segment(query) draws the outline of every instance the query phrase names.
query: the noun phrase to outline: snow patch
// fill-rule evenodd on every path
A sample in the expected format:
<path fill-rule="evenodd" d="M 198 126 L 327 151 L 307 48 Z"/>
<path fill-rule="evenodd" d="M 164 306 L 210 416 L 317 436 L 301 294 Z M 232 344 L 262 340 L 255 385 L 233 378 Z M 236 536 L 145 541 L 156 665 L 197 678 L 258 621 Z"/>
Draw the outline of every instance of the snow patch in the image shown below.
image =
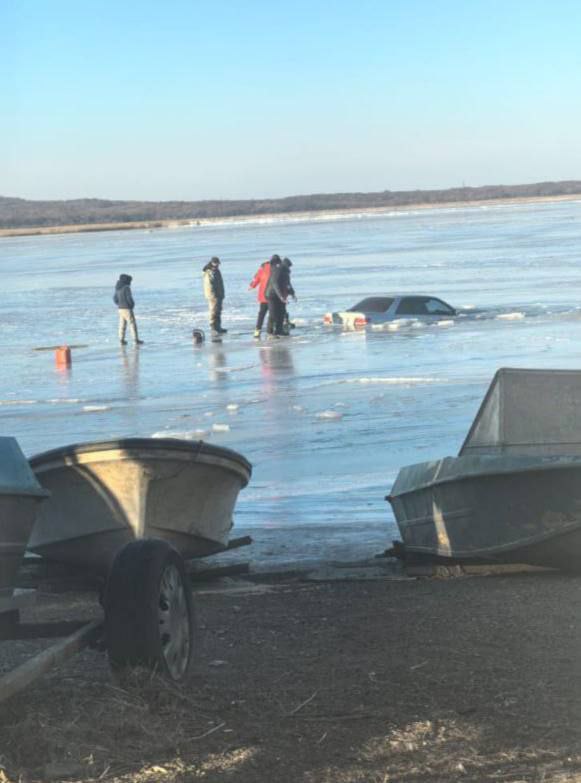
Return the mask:
<path fill-rule="evenodd" d="M 515 312 L 511 313 L 501 314 L 496 317 L 499 320 L 520 320 L 525 318 L 525 314 L 521 312 Z"/>
<path fill-rule="evenodd" d="M 343 418 L 343 414 L 335 410 L 326 410 L 320 412 L 316 414 L 316 418 L 323 420 L 339 420 Z"/>
<path fill-rule="evenodd" d="M 192 440 L 198 440 L 209 432 L 203 430 L 185 431 L 174 431 L 167 430 L 154 433 L 150 437 L 160 439 L 170 438 L 189 441 Z"/>
<path fill-rule="evenodd" d="M 410 377 L 403 376 L 390 378 L 380 377 L 365 377 L 347 380 L 347 383 L 374 384 L 385 384 L 392 385 L 422 383 L 432 383 L 437 382 L 437 378 L 427 377 Z"/>

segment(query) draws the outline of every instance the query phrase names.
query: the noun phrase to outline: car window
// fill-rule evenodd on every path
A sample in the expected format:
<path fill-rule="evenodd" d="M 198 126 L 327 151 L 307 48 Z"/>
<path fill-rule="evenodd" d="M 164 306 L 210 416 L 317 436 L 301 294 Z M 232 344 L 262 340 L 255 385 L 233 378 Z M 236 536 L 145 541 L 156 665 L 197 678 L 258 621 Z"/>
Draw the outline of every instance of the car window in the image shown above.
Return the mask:
<path fill-rule="evenodd" d="M 357 312 L 355 311 L 384 313 L 390 308 L 394 300 L 393 298 L 383 297 L 372 297 L 362 300 L 347 311 L 350 312 Z"/>
<path fill-rule="evenodd" d="M 429 301 L 427 297 L 403 297 L 397 309 L 397 315 L 427 315 L 429 312 L 426 307 L 426 302 Z"/>
<path fill-rule="evenodd" d="M 403 297 L 397 309 L 397 315 L 413 315 L 417 316 L 424 315 L 446 315 L 450 316 L 455 314 L 455 310 L 447 305 L 441 300 L 431 297 Z"/>
<path fill-rule="evenodd" d="M 454 309 L 445 304 L 444 302 L 438 299 L 432 298 L 427 300 L 425 304 L 427 312 L 431 314 L 438 315 L 454 315 L 455 313 Z"/>

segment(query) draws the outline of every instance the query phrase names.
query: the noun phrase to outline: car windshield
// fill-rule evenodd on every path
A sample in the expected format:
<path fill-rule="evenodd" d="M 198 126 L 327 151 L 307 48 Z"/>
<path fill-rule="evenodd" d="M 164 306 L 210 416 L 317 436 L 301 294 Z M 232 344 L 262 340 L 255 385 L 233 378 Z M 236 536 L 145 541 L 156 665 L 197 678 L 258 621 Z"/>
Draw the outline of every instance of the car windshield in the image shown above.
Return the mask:
<path fill-rule="evenodd" d="M 394 299 L 385 297 L 372 297 L 362 300 L 347 311 L 350 312 L 354 312 L 358 311 L 365 312 L 373 312 L 382 313 L 387 311 L 393 303 Z"/>
<path fill-rule="evenodd" d="M 440 300 L 432 297 L 404 297 L 401 301 L 397 309 L 397 315 L 454 315 L 455 311 L 450 307 Z"/>

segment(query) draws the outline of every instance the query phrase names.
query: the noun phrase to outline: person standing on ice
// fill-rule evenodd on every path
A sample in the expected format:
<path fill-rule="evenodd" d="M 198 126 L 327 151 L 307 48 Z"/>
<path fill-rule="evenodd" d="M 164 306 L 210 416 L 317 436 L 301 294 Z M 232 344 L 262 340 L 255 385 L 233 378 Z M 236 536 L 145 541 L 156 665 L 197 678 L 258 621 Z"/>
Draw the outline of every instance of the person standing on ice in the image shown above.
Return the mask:
<path fill-rule="evenodd" d="M 262 263 L 249 285 L 249 290 L 258 287 L 257 296 L 259 307 L 254 335 L 254 339 L 260 339 L 262 327 L 267 313 L 269 309 L 268 300 L 266 296 L 266 290 L 273 266 L 281 263 L 280 257 L 275 254 L 270 260 Z"/>
<path fill-rule="evenodd" d="M 293 287 L 290 280 L 292 261 L 286 257 L 281 262 L 283 269 L 284 276 L 282 277 L 281 284 L 283 291 L 286 291 L 286 296 L 287 302 L 289 296 L 296 302 L 297 298 Z M 290 320 L 287 307 L 285 302 L 284 308 L 283 323 L 283 332 L 286 336 L 290 335 L 290 330 L 296 326 Z"/>
<path fill-rule="evenodd" d="M 286 273 L 278 256 L 274 257 L 270 261 L 271 271 L 270 276 L 265 291 L 265 296 L 268 302 L 268 307 L 269 315 L 267 327 L 268 338 L 273 339 L 284 335 L 283 327 L 286 299 L 288 292 L 285 288 L 284 283 L 286 277 Z"/>
<path fill-rule="evenodd" d="M 209 263 L 203 267 L 204 295 L 208 302 L 209 310 L 209 321 L 213 339 L 228 332 L 222 326 L 221 322 L 223 301 L 225 296 L 225 289 L 223 279 L 220 270 L 220 259 L 217 257 L 212 257 Z"/>
<path fill-rule="evenodd" d="M 139 339 L 137 326 L 134 314 L 134 307 L 135 305 L 130 286 L 133 278 L 129 275 L 121 274 L 116 284 L 113 299 L 118 308 L 119 319 L 118 332 L 119 340 L 122 345 L 127 345 L 125 338 L 127 325 L 129 324 L 135 343 L 139 345 L 143 344 L 143 340 Z"/>

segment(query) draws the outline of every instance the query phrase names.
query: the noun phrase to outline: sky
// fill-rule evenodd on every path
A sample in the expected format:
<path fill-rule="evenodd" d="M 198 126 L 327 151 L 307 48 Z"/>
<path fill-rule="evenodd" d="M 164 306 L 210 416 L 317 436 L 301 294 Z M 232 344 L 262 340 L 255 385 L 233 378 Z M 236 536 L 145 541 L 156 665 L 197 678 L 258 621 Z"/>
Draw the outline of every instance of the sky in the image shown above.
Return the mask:
<path fill-rule="evenodd" d="M 161 200 L 268 198 L 314 193 L 424 189 L 581 179 L 581 3 L 575 0 L 298 0 L 285 3 L 257 0 L 0 0 L 0 142 L 0 195 L 36 199 L 91 198 Z"/>

